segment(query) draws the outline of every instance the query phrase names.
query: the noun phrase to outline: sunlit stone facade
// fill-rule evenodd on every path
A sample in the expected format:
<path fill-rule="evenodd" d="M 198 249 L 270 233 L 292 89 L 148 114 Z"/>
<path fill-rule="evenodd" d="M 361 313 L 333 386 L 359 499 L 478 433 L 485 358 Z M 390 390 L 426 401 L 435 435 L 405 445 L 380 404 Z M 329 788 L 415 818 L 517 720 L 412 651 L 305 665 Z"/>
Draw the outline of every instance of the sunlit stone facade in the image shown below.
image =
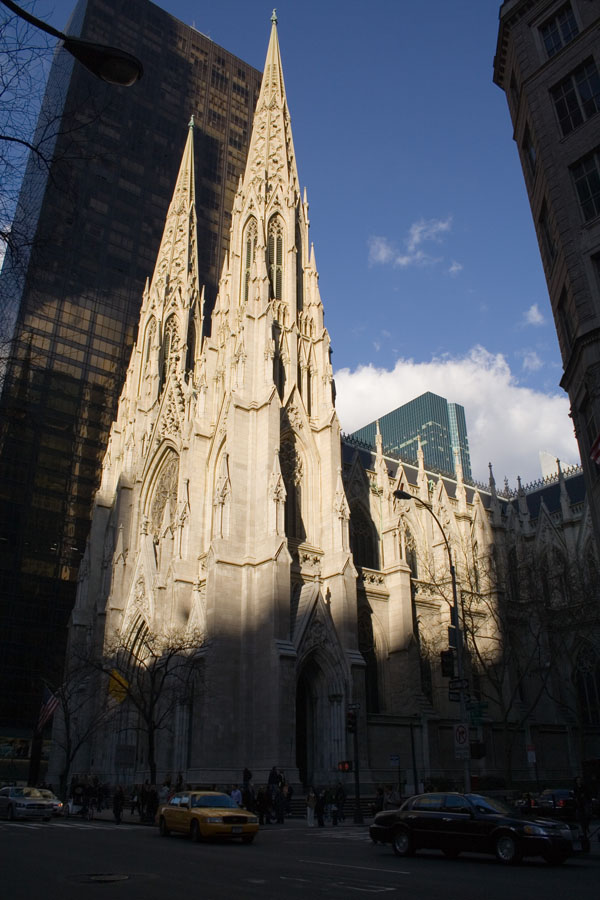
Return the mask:
<path fill-rule="evenodd" d="M 157 744 L 157 774 L 178 773 L 189 783 L 236 783 L 247 765 L 259 783 L 276 764 L 292 782 L 326 784 L 337 778 L 337 761 L 354 758 L 354 736 L 346 731 L 347 707 L 355 708 L 362 783 L 401 779 L 403 790 L 432 778 L 457 779 L 463 769 L 452 744 L 459 711 L 439 667 L 439 652 L 448 646 L 451 592 L 445 535 L 454 558 L 471 661 L 466 665 L 471 700 L 491 698 L 472 718 L 471 741 L 487 750 L 471 767 L 480 777 L 505 771 L 506 734 L 515 734 L 514 767 L 522 778 L 530 775 L 524 749 L 541 710 L 556 725 L 556 702 L 546 690 L 547 628 L 524 631 L 523 650 L 533 661 L 515 683 L 515 658 L 503 655 L 501 635 L 511 565 L 534 571 L 527 554 L 534 547 L 550 555 L 549 576 L 561 546 L 566 561 L 584 552 L 589 524 L 578 471 L 512 497 L 498 495 L 491 475 L 488 488 L 465 483 L 458 458 L 455 481 L 427 472 L 421 449 L 415 466 L 384 456 L 380 434 L 373 452 L 342 438 L 335 408 L 329 336 L 325 328 L 314 252 L 308 237 L 308 204 L 300 189 L 274 21 L 245 173 L 234 201 L 230 244 L 208 330 L 198 275 L 193 171 L 194 129 L 190 129 L 154 273 L 145 290 L 137 338 L 106 454 L 70 629 L 70 659 L 93 659 L 117 634 L 123 649 L 134 647 L 146 629 L 154 634 L 201 634 L 194 659 L 198 677 L 172 710 L 171 727 Z M 112 780 L 141 781 L 147 777 L 147 757 L 135 727 L 135 713 L 124 704 L 118 716 L 84 742 L 70 769 Z M 569 774 L 578 766 L 571 721 L 558 729 L 560 766 Z M 105 679 L 90 677 L 88 713 L 115 700 Z M 535 590 L 518 594 L 521 619 L 535 608 Z M 502 661 L 500 695 L 485 688 Z M 53 773 L 60 771 L 59 733 L 66 725 L 58 718 Z M 517 684 L 520 707 L 503 699 Z M 530 500 L 552 490 L 548 507 Z M 395 490 L 408 491 L 416 500 L 398 500 Z M 431 504 L 443 532 L 423 504 Z M 125 765 L 122 745 L 133 750 Z M 557 604 L 555 582 L 547 586 Z M 566 659 L 573 644 L 560 647 Z"/>

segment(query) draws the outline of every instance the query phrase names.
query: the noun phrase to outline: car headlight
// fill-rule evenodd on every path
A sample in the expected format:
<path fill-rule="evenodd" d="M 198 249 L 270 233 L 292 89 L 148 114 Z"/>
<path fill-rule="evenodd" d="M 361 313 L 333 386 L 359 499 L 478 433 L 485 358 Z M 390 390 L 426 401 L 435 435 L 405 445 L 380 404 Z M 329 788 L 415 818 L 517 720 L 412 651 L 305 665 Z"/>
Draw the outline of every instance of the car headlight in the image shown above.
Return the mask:
<path fill-rule="evenodd" d="M 531 824 L 527 824 L 529 825 L 525 825 L 523 830 L 524 834 L 528 835 L 547 836 L 549 832 L 543 827 Z"/>
<path fill-rule="evenodd" d="M 223 820 L 223 818 L 219 816 L 206 817 L 205 822 L 212 824 L 222 824 Z"/>
<path fill-rule="evenodd" d="M 258 824 L 258 817 L 253 817 L 255 816 L 247 818 L 247 823 L 249 824 Z"/>

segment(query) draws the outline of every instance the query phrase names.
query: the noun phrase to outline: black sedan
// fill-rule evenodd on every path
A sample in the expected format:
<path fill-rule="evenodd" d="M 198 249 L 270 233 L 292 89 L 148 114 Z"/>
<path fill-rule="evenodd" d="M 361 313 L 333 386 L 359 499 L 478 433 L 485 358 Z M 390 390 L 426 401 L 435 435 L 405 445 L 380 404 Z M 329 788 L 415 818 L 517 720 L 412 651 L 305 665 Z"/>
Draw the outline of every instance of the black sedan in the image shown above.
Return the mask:
<path fill-rule="evenodd" d="M 453 858 L 463 851 L 495 854 L 498 860 L 505 864 L 515 864 L 525 857 L 541 856 L 550 864 L 561 864 L 573 853 L 572 835 L 568 826 L 560 822 L 523 816 L 501 801 L 476 794 L 440 793 L 428 793 L 411 797 L 399 809 L 383 811 L 377 814 L 368 831 L 373 842 L 391 843 L 397 856 L 409 856 L 419 849 L 439 849 L 447 856 Z"/>

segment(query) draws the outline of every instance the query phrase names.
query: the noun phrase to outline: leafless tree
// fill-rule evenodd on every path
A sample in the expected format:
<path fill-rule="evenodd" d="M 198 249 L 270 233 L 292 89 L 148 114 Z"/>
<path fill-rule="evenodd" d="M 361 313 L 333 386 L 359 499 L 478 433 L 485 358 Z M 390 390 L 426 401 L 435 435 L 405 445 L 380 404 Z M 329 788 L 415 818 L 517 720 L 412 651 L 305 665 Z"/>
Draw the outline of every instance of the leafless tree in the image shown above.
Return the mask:
<path fill-rule="evenodd" d="M 56 712 L 52 736 L 54 747 L 54 752 L 60 760 L 60 796 L 66 796 L 69 780 L 73 765 L 79 754 L 93 739 L 99 729 L 109 724 L 113 711 L 107 703 L 97 705 L 90 702 L 90 695 L 97 676 L 97 670 L 89 660 L 73 657 L 69 661 L 63 682 L 56 692 L 60 704 Z"/>
<path fill-rule="evenodd" d="M 95 664 L 105 677 L 109 707 L 124 713 L 120 727 L 127 732 L 135 732 L 145 748 L 151 784 L 156 784 L 157 765 L 160 737 L 166 731 L 173 731 L 175 710 L 189 701 L 197 673 L 204 640 L 200 632 L 174 631 L 164 634 L 152 632 L 142 625 L 126 636 L 116 634 L 106 643 L 102 658 Z"/>

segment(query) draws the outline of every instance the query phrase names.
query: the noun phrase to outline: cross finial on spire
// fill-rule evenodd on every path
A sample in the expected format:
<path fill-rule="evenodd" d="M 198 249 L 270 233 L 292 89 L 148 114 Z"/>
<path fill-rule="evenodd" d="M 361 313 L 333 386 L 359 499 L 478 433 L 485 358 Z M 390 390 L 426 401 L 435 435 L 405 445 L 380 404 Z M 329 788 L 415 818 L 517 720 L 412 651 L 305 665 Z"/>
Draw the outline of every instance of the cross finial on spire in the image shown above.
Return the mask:
<path fill-rule="evenodd" d="M 276 9 L 274 8 L 272 13 L 271 20 L 272 24 L 276 25 L 278 23 L 277 12 L 276 14 Z"/>

